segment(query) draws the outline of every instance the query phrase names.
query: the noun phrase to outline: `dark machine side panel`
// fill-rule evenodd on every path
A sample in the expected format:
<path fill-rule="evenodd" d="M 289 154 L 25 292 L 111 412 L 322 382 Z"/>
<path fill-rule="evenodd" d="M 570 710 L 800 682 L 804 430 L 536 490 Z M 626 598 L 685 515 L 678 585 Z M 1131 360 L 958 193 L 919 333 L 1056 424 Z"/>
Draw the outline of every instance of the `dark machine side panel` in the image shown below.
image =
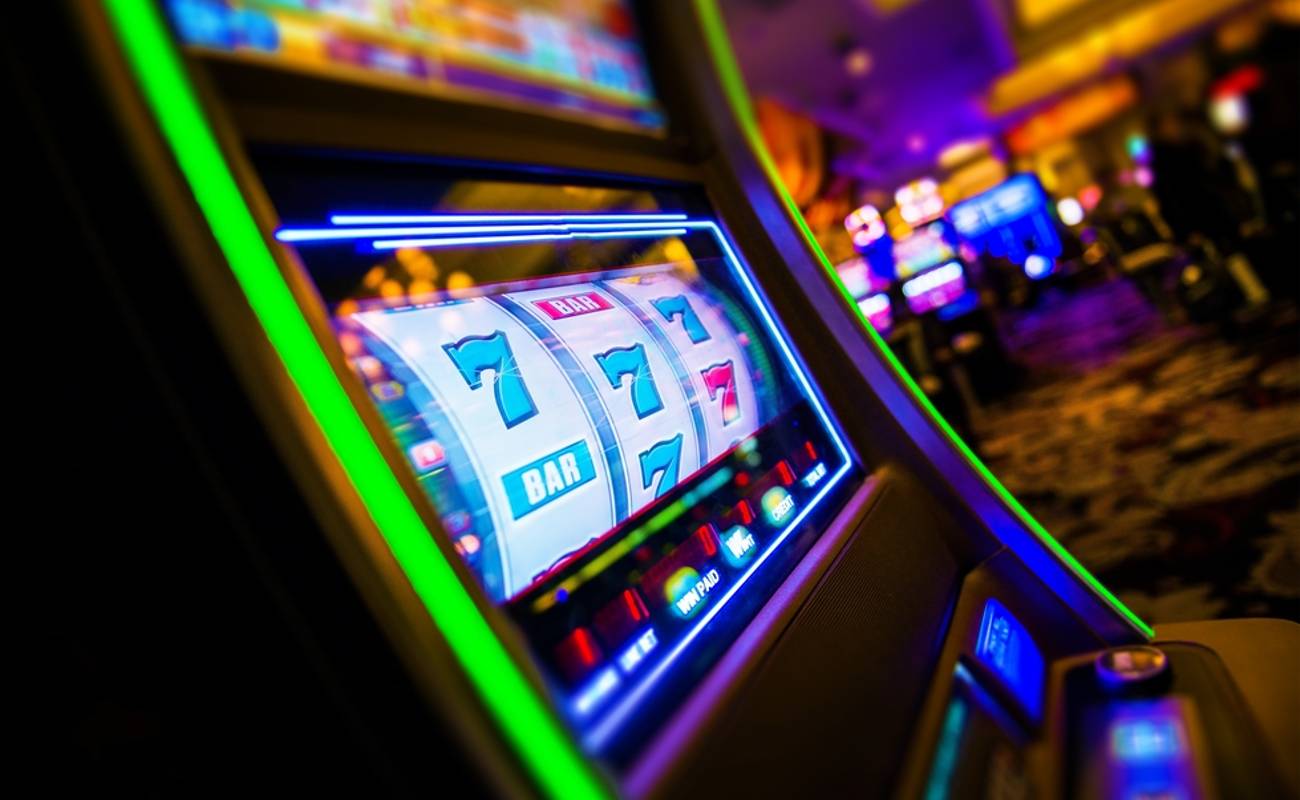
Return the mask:
<path fill-rule="evenodd" d="M 881 794 L 892 785 L 941 645 L 960 576 L 960 567 L 943 542 L 942 530 L 953 525 L 918 486 L 898 473 L 883 473 L 875 503 L 795 618 L 716 723 L 699 737 L 702 746 L 660 792 L 664 796 L 735 796 L 751 792 L 758 796 L 840 796 L 873 787 Z"/>

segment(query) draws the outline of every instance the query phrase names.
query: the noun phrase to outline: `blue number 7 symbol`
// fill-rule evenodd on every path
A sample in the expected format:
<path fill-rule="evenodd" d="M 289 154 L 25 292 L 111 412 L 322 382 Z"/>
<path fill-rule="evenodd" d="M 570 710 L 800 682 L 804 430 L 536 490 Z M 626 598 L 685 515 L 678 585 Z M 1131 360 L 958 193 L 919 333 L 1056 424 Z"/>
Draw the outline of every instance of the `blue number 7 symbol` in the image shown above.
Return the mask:
<path fill-rule="evenodd" d="M 655 488 L 654 497 L 657 499 L 667 493 L 678 482 L 680 458 L 683 441 L 683 435 L 679 433 L 671 439 L 661 441 L 639 455 L 639 459 L 643 482 L 643 489 L 649 489 L 656 474 L 663 473 Z"/>
<path fill-rule="evenodd" d="M 683 294 L 650 300 L 651 304 L 656 308 L 666 321 L 671 322 L 675 316 L 680 316 L 684 330 L 692 343 L 699 344 L 712 338 Z"/>
<path fill-rule="evenodd" d="M 499 330 L 488 336 L 470 336 L 443 347 L 472 391 L 482 388 L 482 373 L 490 368 L 494 373 L 493 381 L 496 404 L 507 430 L 535 415 L 537 408 L 519 372 L 516 361 L 504 333 Z"/>
<path fill-rule="evenodd" d="M 631 395 L 634 409 L 639 419 L 659 411 L 663 408 L 663 402 L 655 385 L 643 344 L 637 344 L 632 346 L 612 349 L 594 356 L 612 388 L 617 389 L 623 385 L 623 376 L 632 375 Z"/>

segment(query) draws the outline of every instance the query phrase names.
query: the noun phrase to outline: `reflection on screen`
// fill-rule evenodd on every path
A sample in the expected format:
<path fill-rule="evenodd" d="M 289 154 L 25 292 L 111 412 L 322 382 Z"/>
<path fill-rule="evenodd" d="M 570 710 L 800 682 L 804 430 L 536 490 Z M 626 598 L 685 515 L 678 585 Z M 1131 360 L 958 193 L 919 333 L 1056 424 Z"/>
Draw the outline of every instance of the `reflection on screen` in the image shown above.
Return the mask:
<path fill-rule="evenodd" d="M 655 104 L 626 0 L 584 0 L 559 4 L 542 0 L 168 0 L 167 6 L 178 35 L 186 44 L 352 77 L 387 76 L 437 90 L 466 92 L 649 128 L 662 127 L 663 117 Z"/>

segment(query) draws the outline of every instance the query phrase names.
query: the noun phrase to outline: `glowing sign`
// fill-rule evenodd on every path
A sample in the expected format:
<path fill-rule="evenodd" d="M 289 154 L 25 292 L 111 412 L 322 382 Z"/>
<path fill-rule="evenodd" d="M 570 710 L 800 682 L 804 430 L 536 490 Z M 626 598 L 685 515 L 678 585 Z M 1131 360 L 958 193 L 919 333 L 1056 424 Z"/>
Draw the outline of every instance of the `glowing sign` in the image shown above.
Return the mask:
<path fill-rule="evenodd" d="M 902 288 L 904 295 L 909 298 L 916 297 L 954 280 L 962 278 L 962 268 L 957 262 L 949 262 L 948 264 L 923 274 L 905 283 Z"/>
<path fill-rule="evenodd" d="M 966 291 L 966 283 L 961 265 L 955 261 L 924 273 L 904 283 L 902 287 L 909 308 L 913 313 L 922 314 L 942 307 L 960 298 Z"/>
<path fill-rule="evenodd" d="M 883 294 L 877 294 L 865 298 L 859 302 L 859 307 L 869 316 L 889 310 L 890 304 L 888 296 Z"/>
<path fill-rule="evenodd" d="M 850 295 L 856 299 L 882 290 L 888 286 L 888 281 L 881 278 L 873 272 L 868 262 L 864 257 L 859 256 L 836 265 L 836 270 Z"/>
<path fill-rule="evenodd" d="M 945 204 L 936 181 L 930 178 L 922 178 L 900 187 L 895 194 L 895 201 L 903 220 L 911 226 L 935 218 L 943 212 Z"/>
<path fill-rule="evenodd" d="M 1035 254 L 1051 259 L 1059 257 L 1063 249 L 1055 221 L 1050 213 L 1047 196 L 1038 180 L 1031 174 L 1024 173 L 1013 176 L 1002 183 L 954 206 L 949 214 L 953 224 L 971 249 L 1023 265 L 1030 255 Z M 1061 219 L 1068 224 L 1074 224 L 1063 214 Z"/>
<path fill-rule="evenodd" d="M 850 213 L 844 221 L 845 227 L 850 234 L 856 247 L 864 248 L 883 237 L 886 232 L 886 227 L 883 219 L 878 209 L 868 203 Z"/>
<path fill-rule="evenodd" d="M 1045 199 L 1039 185 L 1032 177 L 1021 175 L 1012 178 L 996 187 L 954 207 L 951 217 L 954 225 L 963 236 L 970 237 L 981 235 L 990 229 L 1005 225 L 1011 221 L 1036 211 Z"/>
<path fill-rule="evenodd" d="M 893 255 L 896 263 L 896 275 L 900 278 L 906 278 L 954 257 L 956 252 L 948 237 L 948 231 L 945 224 L 938 221 L 917 229 L 905 239 L 895 242 Z"/>
<path fill-rule="evenodd" d="M 873 328 L 882 333 L 887 332 L 892 326 L 892 306 L 889 296 L 884 293 L 867 296 L 858 301 L 858 306 Z"/>

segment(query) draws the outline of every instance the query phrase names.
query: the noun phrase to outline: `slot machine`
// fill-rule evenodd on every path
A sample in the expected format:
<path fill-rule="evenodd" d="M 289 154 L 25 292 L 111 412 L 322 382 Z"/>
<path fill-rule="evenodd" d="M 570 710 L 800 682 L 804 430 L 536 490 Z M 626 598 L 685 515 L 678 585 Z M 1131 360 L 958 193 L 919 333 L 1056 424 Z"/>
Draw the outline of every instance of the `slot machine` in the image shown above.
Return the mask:
<path fill-rule="evenodd" d="M 1035 176 L 1027 173 L 1016 175 L 989 189 L 954 205 L 947 214 L 961 239 L 978 253 L 1005 259 L 1018 266 L 1030 280 L 1043 280 L 1054 274 L 1063 246 L 1055 218 L 1049 208 L 1048 196 Z"/>
<path fill-rule="evenodd" d="M 275 2 L 256 0 L 115 0 L 53 8 L 40 37 L 8 38 L 51 169 L 58 239 L 37 236 L 90 278 L 66 300 L 102 323 L 76 341 L 96 413 L 121 422 L 100 427 L 101 451 L 118 441 L 138 452 L 99 474 L 62 513 L 99 520 L 100 504 L 130 496 L 131 537 L 96 536 L 83 615 L 139 600 L 114 619 L 150 704 L 110 753 L 116 770 L 140 767 L 165 789 L 207 787 L 573 797 L 1050 794 L 1176 796 L 1281 792 L 1295 779 L 1279 756 L 1294 744 L 1295 626 L 1280 622 L 1176 626 L 1155 635 L 1025 512 L 936 414 L 845 293 L 763 156 L 717 9 L 711 2 Z M 63 71 L 38 56 L 61 52 Z"/>

